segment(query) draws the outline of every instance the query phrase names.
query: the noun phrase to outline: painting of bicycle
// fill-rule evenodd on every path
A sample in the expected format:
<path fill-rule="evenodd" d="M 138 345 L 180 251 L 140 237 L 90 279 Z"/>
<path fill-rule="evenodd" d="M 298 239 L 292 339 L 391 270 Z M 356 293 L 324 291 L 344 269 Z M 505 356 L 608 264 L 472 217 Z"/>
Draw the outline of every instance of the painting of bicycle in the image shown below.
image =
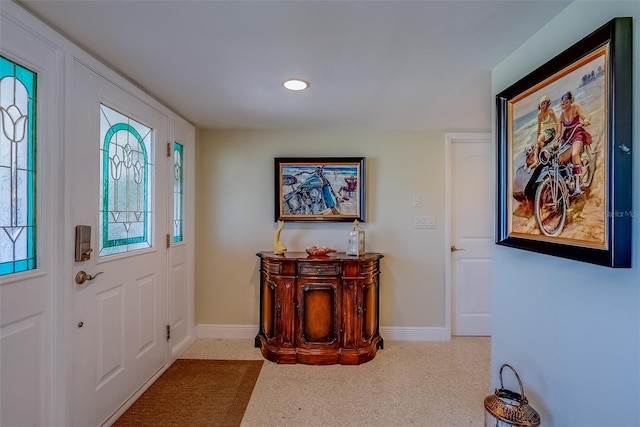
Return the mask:
<path fill-rule="evenodd" d="M 629 24 L 621 17 L 609 23 L 497 96 L 499 167 L 499 230 L 498 243 L 590 262 L 609 264 L 614 262 L 612 249 L 617 243 L 612 239 L 626 239 L 613 231 L 630 228 L 631 205 L 623 196 L 631 191 L 631 125 L 623 121 L 621 106 L 631 109 L 630 82 L 626 94 L 620 83 L 631 78 L 620 70 L 626 66 L 618 62 L 631 61 L 620 52 L 626 43 L 619 32 Z"/>

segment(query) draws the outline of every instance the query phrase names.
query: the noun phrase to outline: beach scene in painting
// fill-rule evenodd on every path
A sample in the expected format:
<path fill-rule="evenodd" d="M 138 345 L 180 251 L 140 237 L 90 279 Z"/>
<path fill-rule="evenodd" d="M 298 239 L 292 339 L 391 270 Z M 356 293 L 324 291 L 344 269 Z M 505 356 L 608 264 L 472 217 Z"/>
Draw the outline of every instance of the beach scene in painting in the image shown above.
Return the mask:
<path fill-rule="evenodd" d="M 510 106 L 509 154 L 512 162 L 509 166 L 509 191 L 512 196 L 510 206 L 510 234 L 519 237 L 540 239 L 569 244 L 596 247 L 606 247 L 607 193 L 608 189 L 607 176 L 607 94 L 606 45 L 600 51 L 554 75 L 520 97 L 515 97 Z M 572 102 L 579 105 L 589 120 L 585 123 L 582 117 L 578 123 L 592 138 L 588 145 L 590 164 L 576 169 L 572 163 L 572 147 L 568 146 L 563 161 L 558 160 L 554 175 L 550 159 L 546 165 L 539 165 L 531 159 L 538 139 L 538 108 L 541 100 L 548 99 L 548 106 L 560 120 L 562 111 L 561 101 L 569 91 L 572 96 Z M 558 178 L 555 182 L 562 180 L 564 192 L 553 190 L 539 196 L 537 201 L 535 195 L 545 176 L 550 175 Z M 541 214 L 544 202 L 549 203 L 552 198 L 557 207 L 559 198 L 564 200 L 562 220 Z M 555 234 L 545 233 L 546 221 L 557 223 Z M 587 183 L 573 185 L 573 173 L 582 180 L 588 179 Z M 565 125 L 561 124 L 559 136 L 564 134 L 567 140 L 571 138 L 565 132 Z M 558 146 L 562 146 L 563 138 L 559 138 Z M 585 168 L 590 175 L 586 179 L 585 174 Z M 582 184 L 582 191 L 575 189 Z"/>
<path fill-rule="evenodd" d="M 284 164 L 282 168 L 281 177 L 282 215 L 287 216 L 348 216 L 359 217 L 359 209 L 360 197 L 359 166 L 355 165 L 334 164 L 288 165 Z"/>

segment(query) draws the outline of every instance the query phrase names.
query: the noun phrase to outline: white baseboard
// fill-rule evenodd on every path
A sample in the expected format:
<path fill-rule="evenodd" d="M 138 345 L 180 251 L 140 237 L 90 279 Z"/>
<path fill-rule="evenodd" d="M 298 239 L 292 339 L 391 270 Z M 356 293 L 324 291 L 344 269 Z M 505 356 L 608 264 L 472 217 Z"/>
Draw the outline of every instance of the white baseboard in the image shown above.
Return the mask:
<path fill-rule="evenodd" d="M 384 340 L 395 341 L 450 341 L 450 335 L 445 327 L 380 327 L 380 333 Z M 224 339 L 254 339 L 258 332 L 258 325 L 225 325 L 199 324 L 195 329 L 197 338 Z"/>
<path fill-rule="evenodd" d="M 100 424 L 100 427 L 105 427 L 110 426 L 116 422 L 133 404 L 163 373 L 167 370 L 171 363 L 167 363 L 149 379 L 115 411 L 105 420 Z"/>
<path fill-rule="evenodd" d="M 450 341 L 450 335 L 445 327 L 380 327 L 380 333 L 383 339 L 390 341 Z"/>
<path fill-rule="evenodd" d="M 226 324 L 222 325 L 208 324 L 198 324 L 195 329 L 197 338 L 231 339 L 254 339 L 258 332 L 259 326 L 257 325 L 230 325 Z"/>
<path fill-rule="evenodd" d="M 176 359 L 183 353 L 187 350 L 190 345 L 195 341 L 196 337 L 192 335 L 188 335 L 190 336 L 185 337 L 181 342 L 172 347 L 171 351 L 172 357 L 172 361 Z"/>

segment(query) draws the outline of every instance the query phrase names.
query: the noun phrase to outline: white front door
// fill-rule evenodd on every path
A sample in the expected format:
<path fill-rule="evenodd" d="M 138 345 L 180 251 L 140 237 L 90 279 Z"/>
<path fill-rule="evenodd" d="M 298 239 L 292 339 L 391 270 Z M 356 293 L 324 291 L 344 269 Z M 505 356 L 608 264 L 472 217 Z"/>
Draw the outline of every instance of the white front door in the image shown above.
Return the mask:
<path fill-rule="evenodd" d="M 54 48 L 6 15 L 2 4 L 0 18 L 0 274 L 0 426 L 51 425 L 55 419 L 54 390 L 55 386 L 54 357 L 61 339 L 56 326 L 58 319 L 54 303 L 61 293 L 59 278 L 61 274 L 59 266 L 63 258 L 57 247 L 60 203 L 57 197 L 61 192 L 58 165 L 61 159 L 55 123 L 61 117 L 54 108 L 60 76 L 56 68 L 56 52 Z"/>
<path fill-rule="evenodd" d="M 188 284 L 193 283 L 193 270 L 190 253 L 193 239 L 192 227 L 193 223 L 193 210 L 191 206 L 193 198 L 192 192 L 194 179 L 193 160 L 194 155 L 193 142 L 194 137 L 192 128 L 174 120 L 172 126 L 173 142 L 170 142 L 170 157 L 171 171 L 169 175 L 169 184 L 173 194 L 169 202 L 172 214 L 171 220 L 173 232 L 171 238 L 171 247 L 169 255 L 169 320 L 171 340 L 171 361 L 175 360 L 188 346 L 192 340 L 194 295 L 193 287 Z"/>
<path fill-rule="evenodd" d="M 83 284 L 73 284 L 72 310 L 71 419 L 73 426 L 95 426 L 104 422 L 151 377 L 167 363 L 169 354 L 166 334 L 167 316 L 167 251 L 166 236 L 169 231 L 167 195 L 168 189 L 166 144 L 168 139 L 168 118 L 74 59 L 72 69 L 72 131 L 68 145 L 71 214 L 73 225 L 91 226 L 91 259 L 74 262 L 73 275 L 84 272 L 90 276 Z"/>
<path fill-rule="evenodd" d="M 449 162 L 449 188 L 447 193 L 450 200 L 450 249 L 451 329 L 452 335 L 481 336 L 491 336 L 491 272 L 494 219 L 493 149 L 489 134 L 456 134 L 448 138 Z"/>

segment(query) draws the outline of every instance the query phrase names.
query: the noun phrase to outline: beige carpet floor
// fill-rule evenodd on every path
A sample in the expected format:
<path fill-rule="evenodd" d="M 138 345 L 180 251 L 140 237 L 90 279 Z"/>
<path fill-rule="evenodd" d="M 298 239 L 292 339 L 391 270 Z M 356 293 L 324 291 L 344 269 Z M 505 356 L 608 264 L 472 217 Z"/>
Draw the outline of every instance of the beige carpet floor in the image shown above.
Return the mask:
<path fill-rule="evenodd" d="M 277 426 L 286 427 L 339 427 L 346 426 L 399 427 L 410 426 L 443 427 L 466 426 L 480 427 L 484 425 L 484 398 L 494 392 L 490 387 L 490 337 L 453 337 L 450 342 L 429 342 L 385 341 L 385 348 L 379 351 L 372 361 L 356 366 L 331 365 L 327 366 L 281 365 L 265 360 L 241 423 L 245 427 Z M 253 346 L 253 340 L 234 340 L 202 339 L 197 341 L 180 357 L 195 358 L 262 360 L 261 352 Z"/>

